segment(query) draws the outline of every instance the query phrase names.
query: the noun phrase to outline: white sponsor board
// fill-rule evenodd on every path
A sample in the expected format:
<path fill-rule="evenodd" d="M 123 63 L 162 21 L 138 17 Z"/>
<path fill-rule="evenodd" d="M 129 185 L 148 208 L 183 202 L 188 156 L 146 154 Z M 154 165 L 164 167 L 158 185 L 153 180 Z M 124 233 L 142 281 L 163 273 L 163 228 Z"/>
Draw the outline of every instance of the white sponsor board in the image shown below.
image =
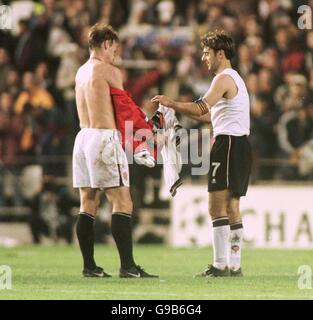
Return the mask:
<path fill-rule="evenodd" d="M 313 187 L 279 186 L 251 186 L 246 197 L 241 198 L 241 210 L 243 217 L 245 246 L 265 248 L 313 248 Z M 211 245 L 212 235 L 211 221 L 208 216 L 208 199 L 207 186 L 184 186 L 180 187 L 173 201 L 171 224 L 171 245 L 176 246 L 188 247 L 193 245 L 202 246 Z"/>

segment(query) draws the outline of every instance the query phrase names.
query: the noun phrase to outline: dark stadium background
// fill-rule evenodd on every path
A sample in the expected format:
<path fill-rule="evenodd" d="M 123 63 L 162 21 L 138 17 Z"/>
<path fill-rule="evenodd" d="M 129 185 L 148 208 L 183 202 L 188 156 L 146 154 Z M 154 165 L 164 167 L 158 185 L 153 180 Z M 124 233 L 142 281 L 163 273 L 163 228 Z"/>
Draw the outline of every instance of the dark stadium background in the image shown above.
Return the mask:
<path fill-rule="evenodd" d="M 253 149 L 254 161 L 251 185 L 310 185 L 313 177 L 312 155 L 313 121 L 313 30 L 299 30 L 297 7 L 313 1 L 269 0 L 252 1 L 218 0 L 171 1 L 149 0 L 128 1 L 124 0 L 64 0 L 44 0 L 40 1 L 0 1 L 1 5 L 9 5 L 14 12 L 11 30 L 0 29 L 0 223 L 2 244 L 53 242 L 64 241 L 72 243 L 72 230 L 79 204 L 77 194 L 72 188 L 71 173 L 71 156 L 74 139 L 79 127 L 75 106 L 74 80 L 77 69 L 88 57 L 87 35 L 89 27 L 98 21 L 105 21 L 118 30 L 122 41 L 122 54 L 124 61 L 125 88 L 130 91 L 135 101 L 148 115 L 151 111 L 149 99 L 159 93 L 166 94 L 175 99 L 190 101 L 205 93 L 210 83 L 210 76 L 201 61 L 200 35 L 209 30 L 223 29 L 233 36 L 236 42 L 237 56 L 232 62 L 246 82 L 251 100 L 251 132 L 250 139 Z M 135 207 L 134 231 L 137 242 L 163 243 L 168 240 L 167 235 L 170 219 L 170 198 L 162 180 L 162 166 L 151 169 L 131 165 L 132 184 L 131 188 Z M 101 242 L 110 241 L 109 210 L 103 197 L 101 214 L 97 224 L 96 241 Z M 206 188 L 206 176 L 191 176 L 189 165 L 185 165 L 182 172 L 184 183 Z M 180 116 L 180 121 L 185 128 L 200 128 L 204 125 Z M 29 90 L 35 93 L 30 97 Z"/>

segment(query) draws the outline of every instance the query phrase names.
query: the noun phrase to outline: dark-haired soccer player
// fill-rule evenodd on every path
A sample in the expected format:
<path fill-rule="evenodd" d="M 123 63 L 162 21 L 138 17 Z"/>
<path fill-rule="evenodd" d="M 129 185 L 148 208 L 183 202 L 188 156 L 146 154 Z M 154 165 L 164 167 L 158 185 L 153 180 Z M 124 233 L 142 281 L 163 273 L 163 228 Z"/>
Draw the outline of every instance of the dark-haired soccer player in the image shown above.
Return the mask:
<path fill-rule="evenodd" d="M 112 233 L 119 253 L 121 265 L 119 276 L 125 278 L 156 277 L 147 273 L 135 263 L 133 256 L 131 221 L 133 206 L 129 189 L 129 175 L 127 158 L 120 141 L 116 125 L 110 91 L 110 87 L 123 91 L 123 80 L 121 70 L 114 65 L 118 57 L 119 39 L 116 33 L 111 27 L 99 22 L 91 28 L 89 35 L 90 58 L 78 71 L 76 77 L 76 101 L 81 130 L 76 137 L 73 154 L 73 184 L 75 188 L 79 188 L 81 204 L 77 227 L 77 235 L 84 262 L 83 275 L 87 277 L 106 277 L 110 276 L 97 266 L 94 257 L 93 226 L 99 203 L 100 192 L 103 188 L 113 209 L 111 227 Z"/>
<path fill-rule="evenodd" d="M 207 65 L 209 70 L 213 72 L 215 76 L 209 89 L 203 97 L 194 102 L 184 103 L 174 101 L 167 97 L 162 95 L 155 96 L 152 100 L 194 118 L 203 116 L 210 112 L 215 141 L 210 154 L 210 166 L 208 186 L 209 196 L 209 210 L 213 223 L 213 264 L 208 266 L 199 276 L 242 276 L 241 265 L 241 246 L 243 235 L 243 227 L 239 207 L 240 197 L 245 196 L 247 191 L 251 164 L 251 149 L 247 138 L 250 131 L 249 108 L 250 107 L 248 93 L 244 81 L 232 67 L 230 61 L 235 52 L 233 39 L 224 32 L 215 31 L 205 34 L 201 39 L 201 44 L 203 51 L 202 59 Z"/>

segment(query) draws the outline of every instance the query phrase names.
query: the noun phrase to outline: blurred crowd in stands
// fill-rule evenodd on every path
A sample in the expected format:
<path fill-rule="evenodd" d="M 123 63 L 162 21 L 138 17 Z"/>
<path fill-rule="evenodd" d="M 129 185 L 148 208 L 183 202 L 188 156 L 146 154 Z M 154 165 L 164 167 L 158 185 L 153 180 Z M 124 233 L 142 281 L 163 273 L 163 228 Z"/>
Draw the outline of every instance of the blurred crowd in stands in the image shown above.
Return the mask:
<path fill-rule="evenodd" d="M 129 90 L 137 104 L 147 113 L 151 112 L 150 98 L 158 92 L 183 101 L 190 101 L 205 93 L 209 86 L 212 77 L 202 63 L 199 36 L 210 30 L 224 29 L 235 38 L 238 56 L 232 62 L 246 82 L 251 100 L 251 139 L 255 160 L 254 181 L 278 179 L 291 180 L 308 180 L 312 178 L 313 154 L 313 30 L 300 30 L 297 26 L 298 15 L 297 8 L 303 4 L 313 5 L 313 1 L 295 0 L 190 0 L 186 1 L 172 0 L 41 0 L 37 1 L 1 1 L 3 5 L 9 5 L 17 12 L 23 13 L 12 30 L 0 30 L 0 205 L 4 203 L 4 178 L 8 171 L 17 177 L 24 166 L 35 163 L 41 165 L 45 176 L 71 176 L 63 159 L 71 156 L 73 142 L 79 127 L 76 111 L 74 82 L 77 68 L 88 59 L 87 37 L 90 26 L 99 21 L 105 21 L 119 31 L 122 42 L 122 54 L 124 61 L 125 88 Z M 133 187 L 141 192 L 138 198 L 142 207 L 146 189 L 144 177 L 152 176 L 153 200 L 155 206 L 167 205 L 159 200 L 161 168 L 142 170 L 138 180 L 138 169 L 132 168 Z M 181 116 L 180 121 L 185 128 L 198 128 L 204 125 Z"/>

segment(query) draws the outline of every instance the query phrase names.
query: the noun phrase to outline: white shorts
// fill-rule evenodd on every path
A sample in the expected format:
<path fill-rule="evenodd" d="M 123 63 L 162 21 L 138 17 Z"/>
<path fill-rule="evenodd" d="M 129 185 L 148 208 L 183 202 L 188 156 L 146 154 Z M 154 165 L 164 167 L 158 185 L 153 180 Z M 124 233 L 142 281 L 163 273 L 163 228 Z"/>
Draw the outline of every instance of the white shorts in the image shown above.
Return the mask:
<path fill-rule="evenodd" d="M 77 135 L 75 141 L 73 153 L 73 188 L 79 188 L 88 187 L 101 189 L 115 187 L 124 186 L 129 187 L 129 172 L 127 158 L 121 144 L 117 130 L 111 129 L 105 129 L 83 128 Z"/>

